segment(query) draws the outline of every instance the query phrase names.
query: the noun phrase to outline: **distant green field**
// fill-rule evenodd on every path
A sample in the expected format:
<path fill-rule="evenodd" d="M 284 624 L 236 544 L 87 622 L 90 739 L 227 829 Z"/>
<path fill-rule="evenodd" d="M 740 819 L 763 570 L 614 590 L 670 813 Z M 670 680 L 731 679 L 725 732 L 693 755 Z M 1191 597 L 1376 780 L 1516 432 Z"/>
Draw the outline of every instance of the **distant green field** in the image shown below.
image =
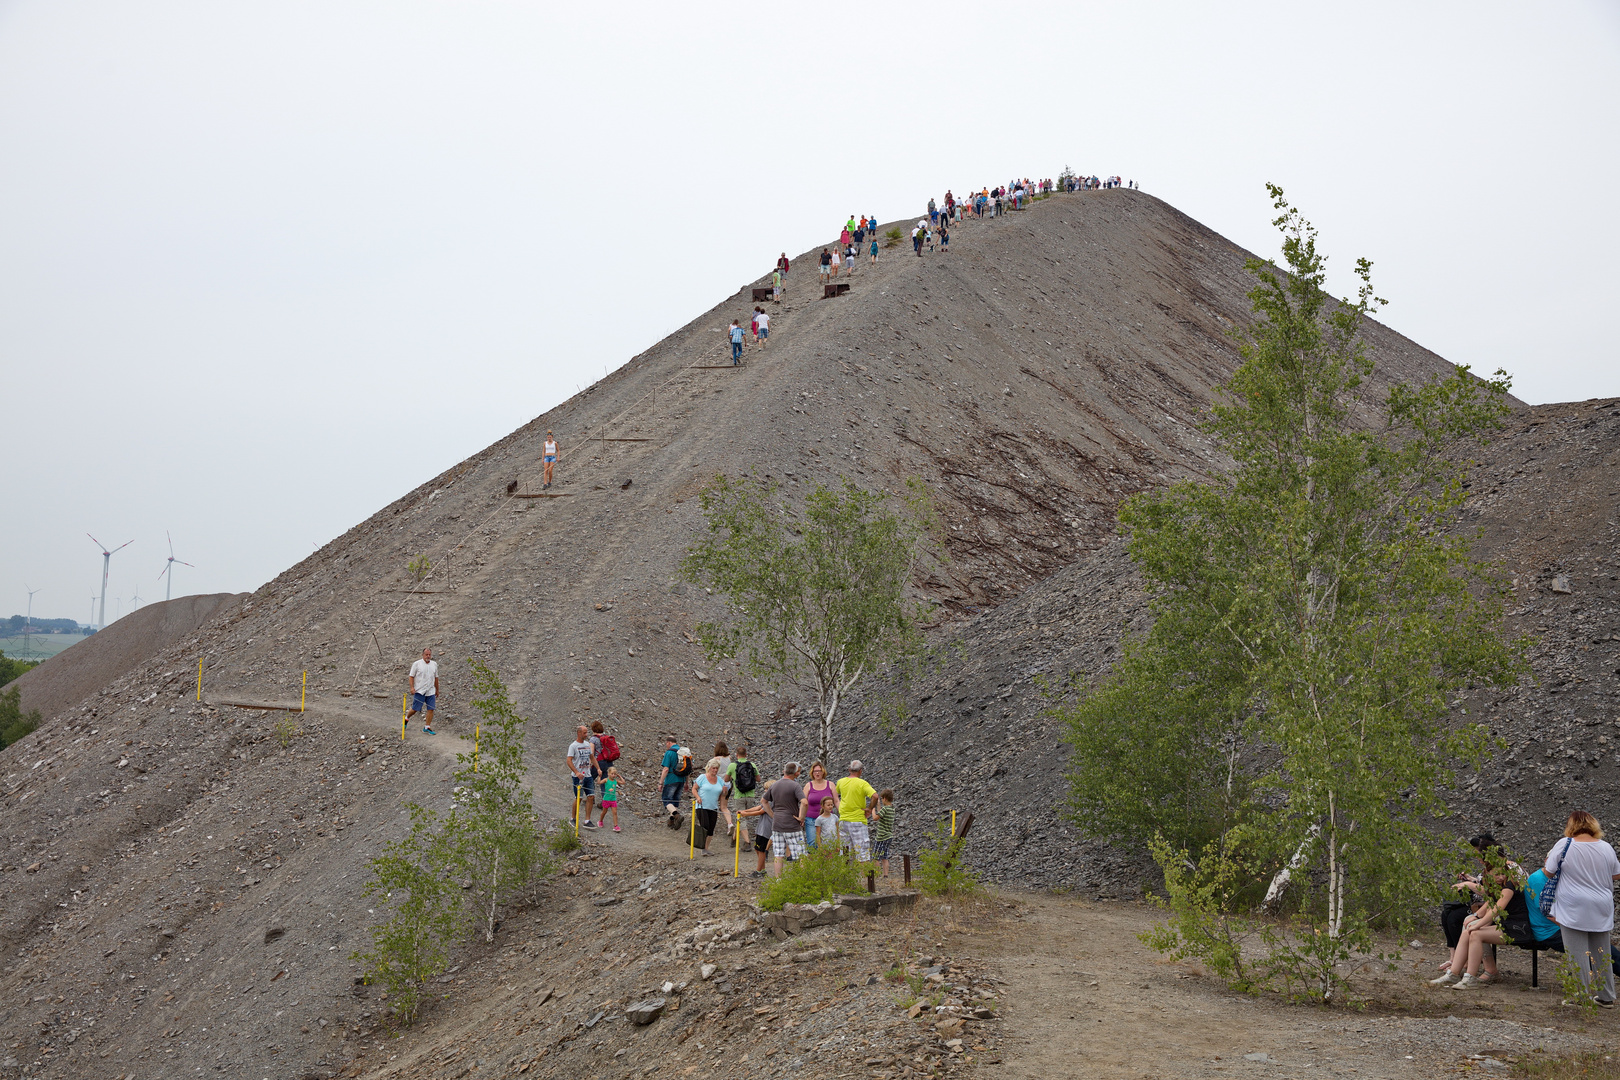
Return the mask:
<path fill-rule="evenodd" d="M 21 637 L 0 637 L 0 652 L 13 659 L 32 659 L 37 660 L 48 659 L 83 639 L 80 635 L 60 634 L 34 635 L 26 641 L 31 648 L 25 651 L 25 639 Z"/>

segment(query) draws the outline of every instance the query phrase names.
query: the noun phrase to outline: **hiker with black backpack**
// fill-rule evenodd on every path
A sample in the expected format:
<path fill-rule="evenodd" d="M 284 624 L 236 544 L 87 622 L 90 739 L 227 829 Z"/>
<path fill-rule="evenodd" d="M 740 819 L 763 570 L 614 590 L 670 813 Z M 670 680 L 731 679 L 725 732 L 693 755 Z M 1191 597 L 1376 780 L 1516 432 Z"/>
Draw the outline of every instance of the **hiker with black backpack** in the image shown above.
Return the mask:
<path fill-rule="evenodd" d="M 725 777 L 730 788 L 727 799 L 729 808 L 737 811 L 738 817 L 735 828 L 743 829 L 756 823 L 742 821 L 744 813 L 759 803 L 758 790 L 759 774 L 754 764 L 748 760 L 746 745 L 739 745 L 725 771 Z M 745 830 L 745 838 L 753 838 Z"/>

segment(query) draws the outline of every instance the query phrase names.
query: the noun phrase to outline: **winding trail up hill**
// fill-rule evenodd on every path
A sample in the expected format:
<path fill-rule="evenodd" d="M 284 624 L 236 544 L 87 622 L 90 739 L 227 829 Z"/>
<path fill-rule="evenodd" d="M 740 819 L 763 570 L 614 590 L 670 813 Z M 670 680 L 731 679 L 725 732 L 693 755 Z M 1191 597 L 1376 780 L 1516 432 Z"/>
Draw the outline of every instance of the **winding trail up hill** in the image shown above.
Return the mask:
<path fill-rule="evenodd" d="M 1226 332 L 1247 315 L 1244 251 L 1149 195 L 1117 190 L 1052 197 L 1000 220 L 964 224 L 947 255 L 888 248 L 877 266 L 861 262 L 846 296 L 820 300 L 810 252 L 798 259 L 766 347 L 733 370 L 722 330 L 753 307 L 743 289 L 574 398 L 390 504 L 207 624 L 71 701 L 57 701 L 46 724 L 0 756 L 0 1001 L 0 1033 L 46 1075 L 101 1075 L 120 1062 L 142 1075 L 294 1075 L 337 1054 L 330 1041 L 299 1034 L 347 1001 L 369 911 L 359 889 L 366 859 L 401 830 L 404 798 L 444 806 L 455 736 L 469 728 L 464 660 L 481 657 L 503 675 L 532 722 L 531 766 L 547 811 L 564 810 L 561 755 L 576 720 L 604 719 L 625 744 L 626 839 L 668 836 L 654 820 L 655 733 L 673 729 L 702 750 L 713 737 L 754 739 L 767 763 L 812 744 L 788 699 L 724 666 L 708 667 L 688 633 L 718 602 L 678 582 L 676 566 L 700 521 L 694 496 L 715 473 L 751 471 L 797 491 L 842 477 L 892 491 L 913 474 L 930 484 L 947 528 L 950 561 L 920 585 L 941 605 L 941 629 L 976 648 L 1019 636 L 1016 658 L 968 654 L 956 681 L 980 678 L 969 693 L 937 694 L 913 726 L 885 748 L 857 713 L 846 742 L 869 752 L 879 787 L 904 778 L 902 826 L 913 838 L 940 809 L 982 797 L 972 785 L 997 774 L 1039 808 L 1023 820 L 987 818 L 975 834 L 996 847 L 1063 840 L 1052 811 L 1059 750 L 1029 691 L 1032 674 L 1064 665 L 1070 653 L 1102 663 L 1119 624 L 1140 604 L 1111 538 L 1118 500 L 1145 487 L 1219 467 L 1193 423 L 1237 358 Z M 444 726 L 437 738 L 398 739 L 406 665 L 426 645 L 442 660 Z M 1367 326 L 1383 379 L 1421 379 L 1449 371 L 1447 362 L 1380 325 Z M 1105 852 L 1084 849 L 1068 864 L 1037 870 L 1032 882 L 1108 876 Z M 307 669 L 311 705 L 284 746 L 273 730 L 286 715 L 225 703 L 294 704 Z M 555 487 L 539 491 L 541 441 L 549 427 L 563 444 Z M 205 660 L 205 704 L 193 700 L 198 656 Z M 406 564 L 423 555 L 433 570 L 416 582 Z"/>

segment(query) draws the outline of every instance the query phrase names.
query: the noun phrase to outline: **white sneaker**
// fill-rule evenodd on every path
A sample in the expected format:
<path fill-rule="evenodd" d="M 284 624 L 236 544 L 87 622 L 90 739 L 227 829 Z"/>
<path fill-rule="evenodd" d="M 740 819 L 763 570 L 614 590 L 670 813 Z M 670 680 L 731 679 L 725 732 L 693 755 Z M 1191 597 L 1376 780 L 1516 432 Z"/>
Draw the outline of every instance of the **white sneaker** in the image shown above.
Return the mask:
<path fill-rule="evenodd" d="M 1429 980 L 1429 985 L 1436 986 L 1448 986 L 1458 981 L 1458 977 L 1448 970 L 1447 972 L 1436 978 Z"/>
<path fill-rule="evenodd" d="M 1462 978 L 1449 987 L 1454 990 L 1470 990 L 1487 984 L 1470 974 L 1465 974 Z"/>

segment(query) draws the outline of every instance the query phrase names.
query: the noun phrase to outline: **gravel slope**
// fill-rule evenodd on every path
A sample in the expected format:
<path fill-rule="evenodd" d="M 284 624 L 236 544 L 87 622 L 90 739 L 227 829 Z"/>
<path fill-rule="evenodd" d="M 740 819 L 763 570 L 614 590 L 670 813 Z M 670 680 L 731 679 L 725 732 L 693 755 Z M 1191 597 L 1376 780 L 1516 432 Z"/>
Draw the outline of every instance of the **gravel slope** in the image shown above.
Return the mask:
<path fill-rule="evenodd" d="M 951 254 L 918 259 L 896 248 L 857 271 L 848 296 L 815 300 L 809 255 L 798 259 L 768 347 L 729 369 L 720 329 L 752 307 L 742 290 L 584 392 L 374 514 L 191 635 L 160 645 L 0 756 L 0 881 L 9 902 L 0 909 L 0 1035 L 46 1076 L 140 1061 L 140 1076 L 191 1074 L 229 1059 L 197 1027 L 228 1031 L 286 1076 L 319 1059 L 287 1027 L 314 1022 L 350 989 L 349 953 L 369 915 L 357 887 L 364 859 L 401 828 L 401 799 L 442 800 L 455 734 L 466 730 L 464 660 L 479 656 L 501 671 L 532 722 L 531 770 L 548 811 L 564 811 L 561 753 L 576 720 L 604 719 L 622 737 L 632 809 L 651 810 L 652 736 L 674 727 L 690 742 L 777 736 L 780 751 L 796 749 L 782 695 L 702 658 L 688 633 L 718 602 L 679 583 L 674 570 L 699 520 L 694 495 L 715 472 L 751 469 L 796 490 L 841 476 L 892 490 L 913 474 L 930 483 L 949 531 L 950 558 L 920 585 L 942 605 L 940 633 L 968 644 L 952 697 L 939 693 L 869 775 L 882 786 L 905 780 L 907 813 L 985 804 L 977 784 L 987 768 L 1008 768 L 1013 793 L 976 833 L 1017 860 L 1002 876 L 1053 885 L 1086 873 L 1118 886 L 1113 855 L 1069 844 L 1050 810 L 1061 751 L 1038 717 L 1031 674 L 1103 663 L 1115 629 L 1137 609 L 1126 571 L 1110 541 L 1117 500 L 1143 487 L 1219 466 L 1192 421 L 1236 359 L 1226 333 L 1247 311 L 1242 250 L 1150 196 L 1120 190 L 1052 197 L 1019 214 L 958 229 Z M 426 644 L 442 658 L 444 735 L 396 743 L 405 665 Z M 1382 326 L 1367 327 L 1385 372 L 1412 379 L 1446 370 L 1444 361 Z M 271 735 L 284 714 L 229 708 L 222 701 L 294 702 L 307 669 L 312 709 L 285 750 Z M 538 493 L 540 441 L 550 427 L 564 446 L 553 498 L 507 498 Z M 900 761 L 950 760 L 957 768 L 923 795 Z M 435 569 L 418 583 L 405 564 L 425 554 Z M 210 705 L 193 701 L 198 655 Z M 1004 640 L 1005 658 L 970 650 Z M 628 830 L 657 829 L 630 814 Z"/>

